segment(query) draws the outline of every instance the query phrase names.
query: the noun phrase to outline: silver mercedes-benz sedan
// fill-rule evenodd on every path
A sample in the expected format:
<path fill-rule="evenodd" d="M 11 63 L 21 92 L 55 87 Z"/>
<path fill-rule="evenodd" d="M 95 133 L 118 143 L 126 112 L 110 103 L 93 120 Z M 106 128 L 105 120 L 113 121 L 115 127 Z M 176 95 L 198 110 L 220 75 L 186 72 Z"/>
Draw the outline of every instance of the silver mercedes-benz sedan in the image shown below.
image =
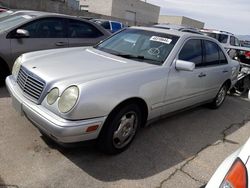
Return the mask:
<path fill-rule="evenodd" d="M 211 107 L 216 108 L 222 105 L 228 90 L 236 81 L 239 67 L 239 63 L 231 59 L 217 41 L 207 36 L 165 29 L 141 27 L 132 27 L 119 32 L 108 39 L 93 47 L 48 50 L 28 53 L 22 55 L 15 62 L 11 76 L 7 77 L 6 82 L 7 87 L 12 97 L 14 107 L 34 123 L 43 134 L 47 135 L 59 143 L 71 143 L 90 140 L 97 140 L 98 146 L 107 153 L 113 154 L 118 153 L 126 149 L 134 138 L 138 129 L 147 123 L 166 114 L 198 104 L 209 103 Z"/>

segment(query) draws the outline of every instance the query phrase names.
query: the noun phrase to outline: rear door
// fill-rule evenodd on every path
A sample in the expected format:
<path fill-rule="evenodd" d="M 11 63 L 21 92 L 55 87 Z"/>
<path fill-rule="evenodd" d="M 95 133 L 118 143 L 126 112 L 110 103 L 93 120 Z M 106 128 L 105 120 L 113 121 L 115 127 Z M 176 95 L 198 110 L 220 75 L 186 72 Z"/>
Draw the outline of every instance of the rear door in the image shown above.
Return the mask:
<path fill-rule="evenodd" d="M 11 42 L 11 51 L 13 59 L 14 60 L 15 59 L 20 55 L 26 52 L 49 49 L 60 48 L 68 47 L 68 40 L 66 36 L 66 26 L 65 21 L 63 18 L 53 17 L 49 17 L 47 18 L 43 18 L 35 20 L 20 27 L 17 29 L 23 29 L 28 31 L 29 33 L 29 37 L 27 38 L 19 38 L 15 37 L 16 29 L 15 30 L 11 32 L 10 36 Z"/>
<path fill-rule="evenodd" d="M 210 95 L 209 96 L 210 98 L 214 98 L 222 85 L 230 76 L 230 67 L 228 66 L 228 62 L 226 57 L 224 53 L 221 49 L 215 42 L 207 40 L 203 40 L 205 58 L 204 59 L 204 72 L 206 76 L 204 78 L 204 83 L 206 87 L 206 93 Z"/>
<path fill-rule="evenodd" d="M 69 45 L 70 47 L 87 46 L 91 46 L 98 43 L 99 41 L 103 40 L 106 36 L 96 27 L 93 24 L 83 21 L 71 19 L 67 19 L 68 21 L 68 33 Z"/>

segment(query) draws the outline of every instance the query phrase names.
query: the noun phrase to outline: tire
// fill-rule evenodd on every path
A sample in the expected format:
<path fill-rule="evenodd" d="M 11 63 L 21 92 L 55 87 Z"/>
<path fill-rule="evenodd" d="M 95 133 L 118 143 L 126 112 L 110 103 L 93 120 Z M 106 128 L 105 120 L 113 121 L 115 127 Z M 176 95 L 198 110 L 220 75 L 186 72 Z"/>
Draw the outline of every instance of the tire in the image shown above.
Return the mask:
<path fill-rule="evenodd" d="M 220 107 L 223 103 L 227 95 L 228 87 L 225 83 L 224 86 L 223 84 L 216 96 L 213 100 L 213 102 L 208 105 L 213 109 L 216 109 Z"/>
<path fill-rule="evenodd" d="M 112 113 L 105 123 L 103 129 L 100 134 L 98 141 L 98 148 L 103 152 L 107 154 L 111 154 L 112 155 L 120 153 L 127 149 L 132 142 L 142 122 L 142 113 L 140 109 L 137 105 L 133 104 L 130 104 L 123 107 L 116 111 L 115 112 L 117 113 Z"/>

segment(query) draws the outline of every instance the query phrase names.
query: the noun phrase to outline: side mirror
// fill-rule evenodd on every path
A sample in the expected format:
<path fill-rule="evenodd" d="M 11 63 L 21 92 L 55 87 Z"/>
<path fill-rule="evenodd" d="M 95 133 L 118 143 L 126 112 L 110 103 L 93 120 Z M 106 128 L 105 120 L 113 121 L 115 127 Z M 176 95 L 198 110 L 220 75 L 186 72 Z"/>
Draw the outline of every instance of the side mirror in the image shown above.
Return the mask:
<path fill-rule="evenodd" d="M 193 71 L 195 68 L 195 64 L 192 62 L 180 60 L 176 60 L 176 68 L 177 70 L 188 71 Z"/>
<path fill-rule="evenodd" d="M 28 38 L 30 36 L 29 31 L 22 29 L 17 29 L 16 34 L 16 38 Z"/>

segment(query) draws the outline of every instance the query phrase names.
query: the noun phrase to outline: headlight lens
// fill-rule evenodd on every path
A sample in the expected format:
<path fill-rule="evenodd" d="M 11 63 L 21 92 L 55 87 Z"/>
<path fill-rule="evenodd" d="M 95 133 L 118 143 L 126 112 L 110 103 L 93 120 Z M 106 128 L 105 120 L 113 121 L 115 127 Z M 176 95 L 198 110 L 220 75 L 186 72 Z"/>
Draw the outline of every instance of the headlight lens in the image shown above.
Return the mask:
<path fill-rule="evenodd" d="M 54 104 L 59 96 L 59 89 L 58 88 L 54 88 L 48 93 L 47 98 L 47 103 L 50 105 Z"/>
<path fill-rule="evenodd" d="M 12 75 L 16 78 L 21 66 L 22 62 L 22 56 L 19 56 L 16 60 L 12 69 Z"/>
<path fill-rule="evenodd" d="M 69 112 L 74 106 L 76 103 L 79 96 L 79 91 L 78 87 L 74 86 L 71 86 L 65 90 L 61 96 L 58 102 L 58 107 L 60 111 L 60 112 L 65 113 Z"/>

